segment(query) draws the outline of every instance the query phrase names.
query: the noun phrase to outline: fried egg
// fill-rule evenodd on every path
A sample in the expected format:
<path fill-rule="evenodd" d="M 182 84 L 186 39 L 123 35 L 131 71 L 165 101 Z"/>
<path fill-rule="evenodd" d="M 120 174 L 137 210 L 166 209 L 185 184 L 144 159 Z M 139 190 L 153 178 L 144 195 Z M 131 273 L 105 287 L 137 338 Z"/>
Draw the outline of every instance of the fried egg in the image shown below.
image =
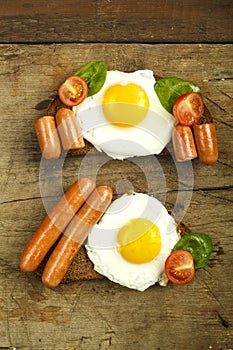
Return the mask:
<path fill-rule="evenodd" d="M 116 71 L 108 71 L 104 85 L 98 93 L 85 99 L 80 105 L 73 108 L 80 126 L 83 137 L 96 147 L 99 151 L 103 151 L 111 157 L 115 159 L 122 159 L 135 156 L 143 156 L 151 154 L 159 154 L 168 143 L 171 138 L 172 129 L 175 122 L 174 117 L 163 108 L 154 90 L 155 79 L 151 70 L 139 70 L 131 73 L 127 73 L 115 70 Z"/>
<path fill-rule="evenodd" d="M 120 284 L 126 287 L 142 291 L 158 282 L 163 285 L 162 280 L 164 276 L 164 263 L 178 239 L 175 221 L 169 214 L 165 207 L 155 198 L 146 194 L 132 192 L 134 193 L 124 195 L 113 201 L 103 216 L 99 223 L 94 226 L 89 234 L 86 246 L 87 253 L 94 266 L 95 270 L 112 281 Z"/>

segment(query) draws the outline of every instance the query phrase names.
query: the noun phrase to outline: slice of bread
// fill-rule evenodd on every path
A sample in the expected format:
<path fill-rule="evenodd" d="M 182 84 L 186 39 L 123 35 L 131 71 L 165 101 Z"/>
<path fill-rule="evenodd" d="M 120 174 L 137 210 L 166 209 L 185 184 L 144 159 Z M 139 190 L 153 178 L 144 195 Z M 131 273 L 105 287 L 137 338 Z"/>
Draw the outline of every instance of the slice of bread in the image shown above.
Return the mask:
<path fill-rule="evenodd" d="M 84 246 L 82 246 L 79 251 L 76 255 L 66 274 L 63 279 L 62 283 L 67 283 L 71 282 L 80 281 L 90 280 L 103 279 L 104 277 L 100 274 L 94 270 L 94 266 L 93 264 L 88 257 L 86 250 Z M 183 236 L 185 234 L 190 232 L 190 230 L 185 224 L 181 223 L 177 225 L 177 231 L 179 236 Z M 35 272 L 35 275 L 39 278 L 41 278 L 44 266 L 51 252 L 50 250 L 50 252 L 46 257 L 43 262 Z"/>

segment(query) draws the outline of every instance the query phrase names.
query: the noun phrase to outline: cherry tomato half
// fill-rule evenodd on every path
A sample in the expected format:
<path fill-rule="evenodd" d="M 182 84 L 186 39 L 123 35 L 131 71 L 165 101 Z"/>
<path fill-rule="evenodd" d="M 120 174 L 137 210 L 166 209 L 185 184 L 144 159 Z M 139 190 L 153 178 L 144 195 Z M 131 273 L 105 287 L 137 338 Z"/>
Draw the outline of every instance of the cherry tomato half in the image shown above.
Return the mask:
<path fill-rule="evenodd" d="M 195 275 L 194 262 L 193 258 L 190 252 L 183 250 L 176 250 L 169 255 L 165 263 L 165 272 L 167 276 L 167 277 L 172 283 L 179 284 L 186 284 L 192 281 Z"/>
<path fill-rule="evenodd" d="M 71 76 L 66 79 L 66 81 L 59 87 L 58 94 L 61 101 L 61 102 L 70 107 L 75 106 L 79 104 L 87 97 L 88 91 L 88 86 L 85 80 L 78 76 Z"/>
<path fill-rule="evenodd" d="M 200 118 L 204 112 L 204 104 L 202 98 L 200 94 L 196 92 L 190 92 L 180 96 L 175 102 L 173 106 L 173 113 L 175 117 L 181 125 L 183 125 L 190 126 L 195 124 Z"/>

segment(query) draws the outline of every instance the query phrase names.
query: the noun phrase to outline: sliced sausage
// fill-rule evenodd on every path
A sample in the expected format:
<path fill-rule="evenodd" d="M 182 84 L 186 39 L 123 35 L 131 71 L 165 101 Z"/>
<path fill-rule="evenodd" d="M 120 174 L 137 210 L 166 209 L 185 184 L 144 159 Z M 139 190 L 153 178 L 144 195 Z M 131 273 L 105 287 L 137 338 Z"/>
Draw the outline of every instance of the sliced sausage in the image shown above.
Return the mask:
<path fill-rule="evenodd" d="M 206 123 L 198 125 L 196 123 L 193 127 L 196 146 L 199 158 L 201 162 L 207 165 L 212 165 L 217 161 L 218 157 L 218 146 L 217 142 L 216 131 L 214 123 Z"/>
<path fill-rule="evenodd" d="M 56 205 L 46 217 L 36 232 L 28 242 L 20 258 L 20 269 L 25 272 L 34 271 L 39 265 L 49 250 L 57 240 L 65 228 L 71 220 L 77 211 L 83 204 L 88 197 L 95 188 L 95 184 L 93 179 L 86 177 L 81 178 L 72 185 Z"/>
<path fill-rule="evenodd" d="M 42 154 L 46 159 L 50 159 L 53 160 L 59 158 L 61 151 L 61 147 L 59 138 L 56 127 L 55 118 L 54 116 L 45 116 L 35 120 L 34 125 L 37 137 Z"/>
<path fill-rule="evenodd" d="M 112 189 L 106 186 L 99 186 L 91 195 L 81 209 L 79 210 L 66 229 L 64 233 L 48 260 L 44 269 L 42 276 L 42 281 L 46 287 L 53 288 L 57 286 L 61 282 L 73 259 L 93 226 L 99 221 L 112 199 Z"/>
<path fill-rule="evenodd" d="M 180 162 L 193 159 L 197 157 L 197 153 L 195 144 L 191 128 L 189 126 L 185 126 L 178 124 L 173 129 L 172 138 L 173 146 L 175 157 L 178 162 Z"/>

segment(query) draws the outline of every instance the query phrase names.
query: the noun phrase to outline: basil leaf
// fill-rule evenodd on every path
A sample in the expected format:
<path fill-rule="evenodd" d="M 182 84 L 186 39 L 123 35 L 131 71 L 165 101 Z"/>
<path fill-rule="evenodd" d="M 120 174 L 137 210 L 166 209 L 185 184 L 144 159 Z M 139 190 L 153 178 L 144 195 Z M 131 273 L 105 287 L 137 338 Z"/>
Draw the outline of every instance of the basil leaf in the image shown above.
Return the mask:
<path fill-rule="evenodd" d="M 107 68 L 104 62 L 98 61 L 93 61 L 82 67 L 74 74 L 78 76 L 79 76 L 85 80 L 88 86 L 88 96 L 91 96 L 97 93 L 102 87 L 106 79 L 107 69 Z"/>
<path fill-rule="evenodd" d="M 186 93 L 191 92 L 196 92 L 201 93 L 200 89 L 195 85 L 191 82 L 178 78 L 174 77 L 167 77 L 169 78 L 164 78 L 160 79 L 155 83 L 154 88 L 155 91 L 162 105 L 168 112 L 172 114 L 172 110 L 174 103 L 178 97 Z"/>
<path fill-rule="evenodd" d="M 181 237 L 181 239 L 177 242 L 172 251 L 178 250 L 180 249 L 188 251 L 192 254 L 194 261 L 194 265 L 195 269 L 204 268 L 207 264 L 211 253 L 213 248 L 212 242 L 211 238 L 207 235 L 202 233 L 188 233 Z"/>

